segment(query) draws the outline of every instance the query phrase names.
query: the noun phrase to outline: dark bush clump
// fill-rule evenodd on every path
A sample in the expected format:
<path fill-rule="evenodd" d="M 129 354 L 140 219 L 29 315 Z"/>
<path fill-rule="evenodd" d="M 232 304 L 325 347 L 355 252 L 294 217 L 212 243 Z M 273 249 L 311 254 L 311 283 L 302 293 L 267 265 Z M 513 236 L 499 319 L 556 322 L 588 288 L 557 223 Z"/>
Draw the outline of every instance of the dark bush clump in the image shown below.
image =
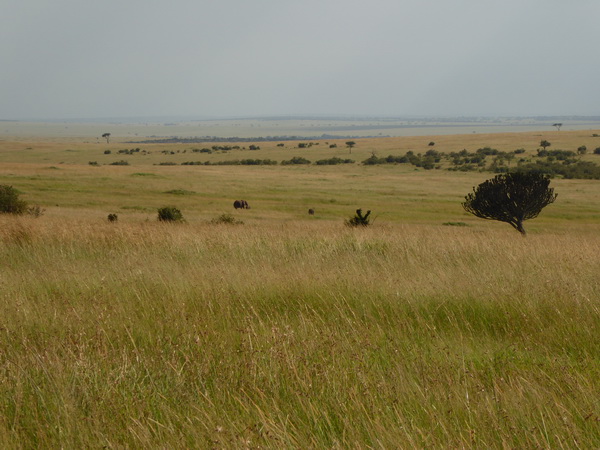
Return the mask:
<path fill-rule="evenodd" d="M 109 214 L 108 214 L 107 218 L 109 222 L 115 222 L 119 219 L 118 218 L 117 214 L 111 214 L 113 213 Z"/>
<path fill-rule="evenodd" d="M 242 221 L 235 219 L 233 215 L 229 214 L 225 213 L 227 214 L 223 214 L 217 218 L 211 220 L 212 225 L 213 224 L 221 224 L 234 225 L 243 224 L 243 221 Z"/>
<path fill-rule="evenodd" d="M 18 191 L 11 186 L 7 185 L 0 185 L 0 213 L 7 213 L 19 215 L 23 214 L 27 212 L 28 208 L 27 202 L 19 199 L 19 195 Z"/>
<path fill-rule="evenodd" d="M 181 212 L 178 208 L 174 207 L 163 207 L 158 209 L 158 220 L 165 222 L 183 222 L 183 216 Z"/>
<path fill-rule="evenodd" d="M 372 211 L 368 210 L 366 214 L 362 215 L 362 209 L 357 209 L 355 216 L 345 221 L 345 224 L 350 227 L 358 227 L 360 226 L 365 227 L 371 225 L 369 217 Z"/>
<path fill-rule="evenodd" d="M 280 163 L 283 165 L 292 165 L 307 164 L 311 164 L 311 161 L 305 158 L 301 157 L 294 157 L 289 160 L 285 160 Z"/>
<path fill-rule="evenodd" d="M 337 157 L 331 157 L 333 158 L 319 160 L 314 163 L 317 165 L 328 165 L 347 164 L 351 164 L 355 163 L 355 161 L 351 159 L 344 159 Z"/>

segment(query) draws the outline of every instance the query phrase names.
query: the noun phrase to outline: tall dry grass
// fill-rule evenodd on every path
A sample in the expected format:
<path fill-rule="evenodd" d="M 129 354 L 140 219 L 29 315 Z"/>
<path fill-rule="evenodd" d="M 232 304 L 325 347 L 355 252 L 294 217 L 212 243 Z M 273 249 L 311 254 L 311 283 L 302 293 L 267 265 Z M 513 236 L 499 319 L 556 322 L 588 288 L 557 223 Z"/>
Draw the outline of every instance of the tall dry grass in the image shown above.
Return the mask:
<path fill-rule="evenodd" d="M 0 398 L 0 440 L 8 447 L 141 447 L 272 448 L 340 447 L 593 448 L 600 446 L 600 340 L 600 288 L 597 275 L 600 259 L 600 238 L 595 234 L 533 234 L 524 240 L 510 230 L 485 232 L 467 227 L 379 225 L 363 230 L 348 229 L 339 222 L 293 222 L 232 226 L 197 223 L 174 225 L 151 222 L 107 224 L 84 219 L 67 222 L 50 216 L 39 219 L 0 217 Z"/>

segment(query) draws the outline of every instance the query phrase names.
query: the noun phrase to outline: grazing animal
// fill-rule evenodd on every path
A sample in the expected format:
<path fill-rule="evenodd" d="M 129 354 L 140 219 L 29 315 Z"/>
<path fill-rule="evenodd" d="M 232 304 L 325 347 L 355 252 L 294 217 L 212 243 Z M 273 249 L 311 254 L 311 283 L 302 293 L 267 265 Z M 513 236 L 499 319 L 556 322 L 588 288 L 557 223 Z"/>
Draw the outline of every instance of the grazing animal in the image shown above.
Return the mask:
<path fill-rule="evenodd" d="M 315 214 L 315 210 L 311 208 L 311 209 L 308 210 L 308 214 L 310 215 L 314 215 Z"/>
<path fill-rule="evenodd" d="M 250 209 L 250 207 L 247 202 L 248 201 L 242 200 L 236 200 L 233 205 L 235 209 Z"/>

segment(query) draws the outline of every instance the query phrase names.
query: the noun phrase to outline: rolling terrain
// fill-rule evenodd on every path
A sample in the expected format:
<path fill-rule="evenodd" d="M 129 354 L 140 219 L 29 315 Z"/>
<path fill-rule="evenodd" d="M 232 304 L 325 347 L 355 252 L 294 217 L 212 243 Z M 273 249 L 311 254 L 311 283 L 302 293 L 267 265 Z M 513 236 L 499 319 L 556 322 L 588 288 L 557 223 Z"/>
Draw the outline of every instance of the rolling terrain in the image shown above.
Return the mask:
<path fill-rule="evenodd" d="M 506 225 L 469 216 L 459 205 L 468 191 L 494 174 L 477 170 L 450 172 L 448 160 L 430 171 L 410 164 L 361 165 L 369 157 L 436 151 L 446 153 L 490 147 L 535 158 L 541 139 L 551 142 L 551 149 L 589 149 L 580 159 L 597 162 L 598 130 L 550 130 L 509 133 L 416 136 L 356 139 L 353 149 L 342 139 L 228 143 L 231 149 L 212 149 L 224 143 L 170 144 L 130 142 L 132 138 L 114 133 L 109 142 L 89 136 L 4 136 L 0 143 L 0 184 L 13 185 L 27 202 L 45 209 L 41 217 L 0 215 L 0 398 L 0 440 L 7 448 L 155 447 L 246 448 L 596 448 L 600 446 L 600 348 L 597 337 L 600 333 L 600 180 L 552 179 L 558 199 L 527 225 L 527 239 Z M 374 211 L 374 225 L 356 230 L 343 225 L 358 207 Z M 185 223 L 158 223 L 156 209 L 169 205 L 181 209 Z M 223 160 L 272 159 L 278 165 L 216 165 Z M 316 165 L 317 160 L 336 157 L 355 160 L 354 164 Z M 235 199 L 248 200 L 251 210 L 233 210 Z M 280 164 L 299 156 L 313 164 Z M 239 224 L 220 223 L 223 214 L 233 216 Z M 191 161 L 209 161 L 215 165 L 181 165 Z M 109 224 L 107 214 L 118 214 L 118 221 Z"/>

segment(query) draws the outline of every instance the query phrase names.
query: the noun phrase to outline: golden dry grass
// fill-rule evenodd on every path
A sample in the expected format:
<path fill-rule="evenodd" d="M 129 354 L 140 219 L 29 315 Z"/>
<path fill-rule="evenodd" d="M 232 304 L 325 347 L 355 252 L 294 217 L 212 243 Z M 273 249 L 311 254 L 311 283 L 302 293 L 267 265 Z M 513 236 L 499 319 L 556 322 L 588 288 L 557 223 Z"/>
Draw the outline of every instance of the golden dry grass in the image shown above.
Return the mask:
<path fill-rule="evenodd" d="M 2 218 L 2 306 L 3 410 L 0 434 L 12 446 L 205 447 L 496 447 L 596 447 L 599 443 L 600 410 L 595 394 L 600 386 L 597 334 L 600 330 L 598 267 L 600 247 L 598 236 L 538 234 L 522 240 L 509 230 L 481 232 L 470 228 L 412 225 L 381 226 L 355 231 L 332 223 L 281 223 L 277 226 L 137 223 L 104 224 L 88 220 Z"/>
<path fill-rule="evenodd" d="M 91 167 L 85 162 L 98 147 L 83 148 L 78 162 L 59 164 L 66 154 L 64 142 L 32 149 L 31 160 L 22 161 L 1 141 L 1 182 L 14 185 L 29 202 L 47 208 L 42 218 L 0 216 L 0 412 L 0 440 L 6 448 L 124 448 L 596 448 L 600 446 L 600 346 L 600 285 L 597 274 L 600 263 L 600 181 L 552 180 L 559 199 L 526 225 L 530 235 L 524 240 L 507 225 L 467 216 L 459 205 L 465 194 L 490 174 L 415 170 L 403 167 L 222 167 L 154 166 L 150 161 L 124 166 Z M 359 230 L 342 226 L 357 207 L 374 210 L 375 225 Z M 167 225 L 156 221 L 156 207 L 178 205 L 188 223 Z M 477 141 L 481 136 L 464 136 L 464 144 L 510 149 L 520 135 Z M 392 141 L 360 141 L 353 153 L 369 155 L 373 148 L 385 156 Z M 209 221 L 223 213 L 233 213 L 244 225 L 215 225 Z M 232 200 L 246 197 L 253 209 L 233 212 Z M 584 145 L 575 133 L 554 145 Z M 395 141 L 403 153 L 418 139 Z M 105 216 L 117 211 L 119 222 L 110 224 Z M 454 141 L 435 136 L 436 148 Z M 314 218 L 305 214 L 308 207 L 317 208 Z M 463 222 L 468 226 L 443 226 L 447 222 Z"/>

